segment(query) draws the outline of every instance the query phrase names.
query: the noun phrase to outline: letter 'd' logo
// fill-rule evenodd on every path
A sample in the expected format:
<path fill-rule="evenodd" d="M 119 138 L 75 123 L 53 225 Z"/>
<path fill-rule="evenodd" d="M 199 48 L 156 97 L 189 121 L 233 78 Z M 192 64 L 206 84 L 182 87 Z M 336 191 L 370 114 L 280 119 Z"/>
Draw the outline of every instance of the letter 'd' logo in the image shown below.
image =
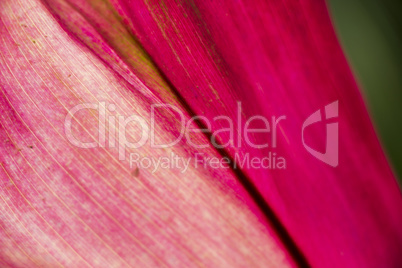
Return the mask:
<path fill-rule="evenodd" d="M 302 141 L 304 146 L 308 152 L 318 159 L 327 164 L 333 167 L 339 166 L 338 165 L 338 122 L 328 123 L 326 125 L 326 152 L 322 153 L 311 148 L 305 142 L 304 135 L 304 131 L 306 127 L 318 122 L 322 122 L 321 110 L 317 110 L 307 118 L 303 124 L 302 129 Z M 338 100 L 325 106 L 325 119 L 338 118 Z"/>

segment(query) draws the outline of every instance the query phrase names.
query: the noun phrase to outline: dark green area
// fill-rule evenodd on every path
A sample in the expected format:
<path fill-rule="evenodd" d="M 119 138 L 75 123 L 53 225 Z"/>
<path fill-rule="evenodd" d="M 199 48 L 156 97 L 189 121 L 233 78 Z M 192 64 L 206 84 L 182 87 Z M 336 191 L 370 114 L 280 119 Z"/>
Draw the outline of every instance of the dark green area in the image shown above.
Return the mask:
<path fill-rule="evenodd" d="M 345 52 L 361 87 L 375 125 L 386 152 L 398 177 L 402 180 L 402 0 L 328 0 L 334 23 Z"/>

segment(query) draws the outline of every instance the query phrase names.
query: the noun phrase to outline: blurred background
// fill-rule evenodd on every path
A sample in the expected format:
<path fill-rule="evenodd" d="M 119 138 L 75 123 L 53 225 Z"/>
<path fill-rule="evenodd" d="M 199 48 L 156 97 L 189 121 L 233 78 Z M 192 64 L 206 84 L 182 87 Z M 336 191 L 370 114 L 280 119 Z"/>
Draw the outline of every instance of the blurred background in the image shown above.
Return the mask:
<path fill-rule="evenodd" d="M 402 14 L 402 0 L 327 0 L 334 24 L 344 50 L 361 88 L 376 128 L 384 148 L 399 179 L 400 185 L 402 185 Z"/>

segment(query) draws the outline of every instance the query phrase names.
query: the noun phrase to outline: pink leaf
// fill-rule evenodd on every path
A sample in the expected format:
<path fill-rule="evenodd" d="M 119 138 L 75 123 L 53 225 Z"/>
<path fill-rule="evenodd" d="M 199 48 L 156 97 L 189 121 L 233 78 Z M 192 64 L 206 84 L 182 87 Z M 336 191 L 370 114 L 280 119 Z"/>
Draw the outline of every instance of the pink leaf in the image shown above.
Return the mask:
<path fill-rule="evenodd" d="M 1 105 L 0 126 L 0 192 L 0 265 L 7 267 L 148 267 L 161 266 L 184 267 L 283 267 L 292 266 L 335 267 L 397 267 L 402 264 L 398 252 L 402 245 L 402 203 L 400 191 L 380 146 L 361 97 L 333 31 L 324 1 L 183 1 L 5 0 L 0 3 L 0 34 L 2 41 L 0 52 Z M 180 136 L 181 126 L 195 115 L 206 116 L 204 122 L 189 124 L 194 129 L 205 128 L 209 121 L 212 132 L 228 128 L 226 120 L 216 120 L 218 115 L 233 118 L 235 135 L 221 131 L 216 137 L 219 146 L 212 146 L 215 135 L 196 132 L 179 140 L 176 145 L 163 149 L 153 147 L 149 140 L 138 148 L 130 148 L 134 141 L 140 141 L 146 125 L 154 132 L 157 144 L 168 143 Z M 188 165 L 151 169 L 132 162 L 132 156 L 144 159 L 165 159 L 173 157 L 190 161 Z M 273 154 L 286 160 L 286 167 L 257 168 L 240 165 L 247 157 L 260 159 Z M 269 119 L 270 133 L 252 133 L 248 140 L 244 140 L 245 122 L 256 115 Z M 227 168 L 201 167 L 192 161 L 200 154 L 211 159 L 229 158 L 232 162 Z M 325 122 L 318 128 L 316 124 L 324 119 L 330 120 L 329 134 L 340 133 L 327 142 L 327 154 L 322 153 L 326 141 Z M 175 109 L 160 109 L 154 115 L 151 107 L 166 104 Z M 205 149 L 188 144 L 190 140 L 197 144 L 208 144 Z M 251 145 L 266 143 L 270 146 L 261 149 Z"/>

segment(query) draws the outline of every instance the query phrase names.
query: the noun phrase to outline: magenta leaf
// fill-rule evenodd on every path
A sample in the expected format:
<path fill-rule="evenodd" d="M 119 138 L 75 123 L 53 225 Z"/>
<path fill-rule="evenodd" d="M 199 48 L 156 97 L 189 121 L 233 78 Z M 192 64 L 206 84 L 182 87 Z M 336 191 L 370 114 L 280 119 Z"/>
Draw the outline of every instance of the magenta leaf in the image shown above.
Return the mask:
<path fill-rule="evenodd" d="M 377 138 L 363 101 L 335 35 L 324 1 L 240 1 L 12 0 L 3 0 L 0 4 L 0 32 L 2 43 L 0 50 L 1 111 L 0 120 L 0 267 L 220 267 L 399 267 L 402 261 L 399 251 L 402 246 L 402 196 Z M 259 167 L 253 159 L 266 161 Z M 159 145 L 176 143 L 164 149 Z M 182 136 L 183 124 L 188 131 Z M 205 162 L 196 162 L 200 155 Z"/>

